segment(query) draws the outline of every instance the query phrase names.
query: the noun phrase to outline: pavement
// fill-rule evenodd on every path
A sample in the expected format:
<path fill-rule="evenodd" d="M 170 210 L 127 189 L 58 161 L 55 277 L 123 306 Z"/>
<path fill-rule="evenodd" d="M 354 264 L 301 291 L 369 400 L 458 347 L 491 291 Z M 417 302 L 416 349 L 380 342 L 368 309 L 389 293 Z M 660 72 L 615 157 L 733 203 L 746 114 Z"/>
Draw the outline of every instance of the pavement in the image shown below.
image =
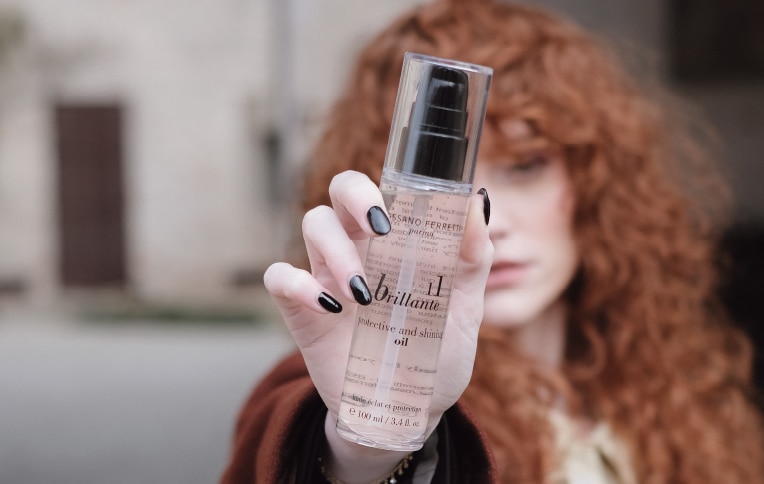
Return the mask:
<path fill-rule="evenodd" d="M 0 328 L 0 484 L 207 484 L 217 482 L 229 454 L 232 431 L 238 410 L 256 381 L 293 346 L 288 334 L 276 323 L 258 327 L 243 325 L 167 325 L 142 321 L 102 324 L 53 321 L 1 321 Z"/>

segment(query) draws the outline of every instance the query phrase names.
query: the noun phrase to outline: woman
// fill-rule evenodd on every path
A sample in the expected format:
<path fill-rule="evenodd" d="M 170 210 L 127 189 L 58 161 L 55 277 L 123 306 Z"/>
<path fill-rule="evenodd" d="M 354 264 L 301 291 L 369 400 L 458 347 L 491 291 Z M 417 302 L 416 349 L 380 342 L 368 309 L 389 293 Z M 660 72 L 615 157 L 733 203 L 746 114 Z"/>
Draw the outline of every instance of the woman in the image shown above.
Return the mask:
<path fill-rule="evenodd" d="M 359 59 L 344 97 L 338 102 L 313 156 L 307 181 L 303 227 L 311 272 L 280 262 L 269 269 L 264 280 L 300 350 L 271 373 L 255 391 L 240 416 L 234 452 L 222 482 L 435 482 L 742 483 L 761 482 L 764 475 L 761 422 L 750 395 L 750 344 L 729 325 L 716 299 L 710 219 L 696 195 L 717 179 L 706 170 L 703 156 L 683 126 L 641 91 L 600 44 L 582 30 L 541 10 L 502 3 L 463 0 L 434 2 L 404 15 L 368 45 Z M 355 445 L 338 437 L 334 427 L 356 301 L 365 303 L 362 255 L 369 237 L 384 235 L 384 205 L 376 184 L 380 176 L 403 54 L 406 50 L 490 66 L 494 75 L 475 182 L 492 196 L 472 196 L 443 352 L 425 448 L 413 456 Z"/>

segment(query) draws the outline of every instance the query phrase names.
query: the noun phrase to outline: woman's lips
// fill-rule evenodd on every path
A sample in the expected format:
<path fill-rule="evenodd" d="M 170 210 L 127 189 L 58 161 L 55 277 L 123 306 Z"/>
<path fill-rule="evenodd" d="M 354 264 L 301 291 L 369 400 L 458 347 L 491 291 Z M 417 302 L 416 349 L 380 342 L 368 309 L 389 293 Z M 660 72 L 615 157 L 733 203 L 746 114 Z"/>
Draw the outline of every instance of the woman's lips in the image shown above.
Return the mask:
<path fill-rule="evenodd" d="M 491 289 L 501 287 L 512 286 L 518 284 L 525 276 L 529 267 L 529 263 L 519 262 L 497 262 L 492 265 L 487 282 L 486 289 Z"/>

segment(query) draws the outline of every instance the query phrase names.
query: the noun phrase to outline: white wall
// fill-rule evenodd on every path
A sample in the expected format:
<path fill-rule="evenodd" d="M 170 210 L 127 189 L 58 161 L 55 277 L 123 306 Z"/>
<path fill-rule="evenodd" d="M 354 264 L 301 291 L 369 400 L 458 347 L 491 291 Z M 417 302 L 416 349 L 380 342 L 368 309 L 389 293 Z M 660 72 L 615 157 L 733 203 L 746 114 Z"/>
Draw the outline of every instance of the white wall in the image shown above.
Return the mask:
<path fill-rule="evenodd" d="M 135 292 L 149 299 L 214 301 L 226 295 L 233 272 L 264 264 L 276 253 L 268 204 L 265 198 L 262 154 L 254 142 L 253 122 L 259 114 L 248 111 L 267 95 L 269 38 L 268 5 L 263 1 L 225 0 L 104 1 L 100 0 L 16 1 L 27 22 L 26 42 L 14 53 L 11 81 L 0 84 L 0 227 L 1 233 L 0 274 L 24 276 L 31 289 L 33 299 L 47 299 L 56 288 L 55 185 L 51 108 L 53 102 L 121 101 L 126 109 L 125 138 L 126 205 L 129 273 Z"/>

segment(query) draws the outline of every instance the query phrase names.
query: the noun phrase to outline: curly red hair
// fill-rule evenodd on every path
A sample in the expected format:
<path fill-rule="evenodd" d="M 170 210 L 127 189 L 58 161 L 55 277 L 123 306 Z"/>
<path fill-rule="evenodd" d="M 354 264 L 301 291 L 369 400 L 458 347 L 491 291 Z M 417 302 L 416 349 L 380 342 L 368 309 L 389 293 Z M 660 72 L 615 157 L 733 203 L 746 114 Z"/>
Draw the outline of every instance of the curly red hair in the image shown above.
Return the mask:
<path fill-rule="evenodd" d="M 333 174 L 353 168 L 379 180 L 404 52 L 411 51 L 491 66 L 495 71 L 485 128 L 495 134 L 480 150 L 486 159 L 551 143 L 563 150 L 575 193 L 574 229 L 581 256 L 580 269 L 567 294 L 571 310 L 564 375 L 556 380 L 513 351 L 510 333 L 486 328 L 482 334 L 472 382 L 465 395 L 493 445 L 502 479 L 506 483 L 540 483 L 555 464 L 553 436 L 544 414 L 551 404 L 542 388 L 568 388 L 583 413 L 607 421 L 627 446 L 640 483 L 747 483 L 761 481 L 764 471 L 761 424 L 750 386 L 751 345 L 730 325 L 715 296 L 714 248 L 707 204 L 698 194 L 720 195 L 707 188 L 722 186 L 711 171 L 687 124 L 664 105 L 650 100 L 599 41 L 571 23 L 534 8 L 484 0 L 434 2 L 403 15 L 363 49 L 345 93 L 331 113 L 327 129 L 313 152 L 305 185 L 304 208 L 328 202 L 326 191 Z M 536 135 L 521 146 L 500 137 L 502 122 L 521 119 Z"/>

